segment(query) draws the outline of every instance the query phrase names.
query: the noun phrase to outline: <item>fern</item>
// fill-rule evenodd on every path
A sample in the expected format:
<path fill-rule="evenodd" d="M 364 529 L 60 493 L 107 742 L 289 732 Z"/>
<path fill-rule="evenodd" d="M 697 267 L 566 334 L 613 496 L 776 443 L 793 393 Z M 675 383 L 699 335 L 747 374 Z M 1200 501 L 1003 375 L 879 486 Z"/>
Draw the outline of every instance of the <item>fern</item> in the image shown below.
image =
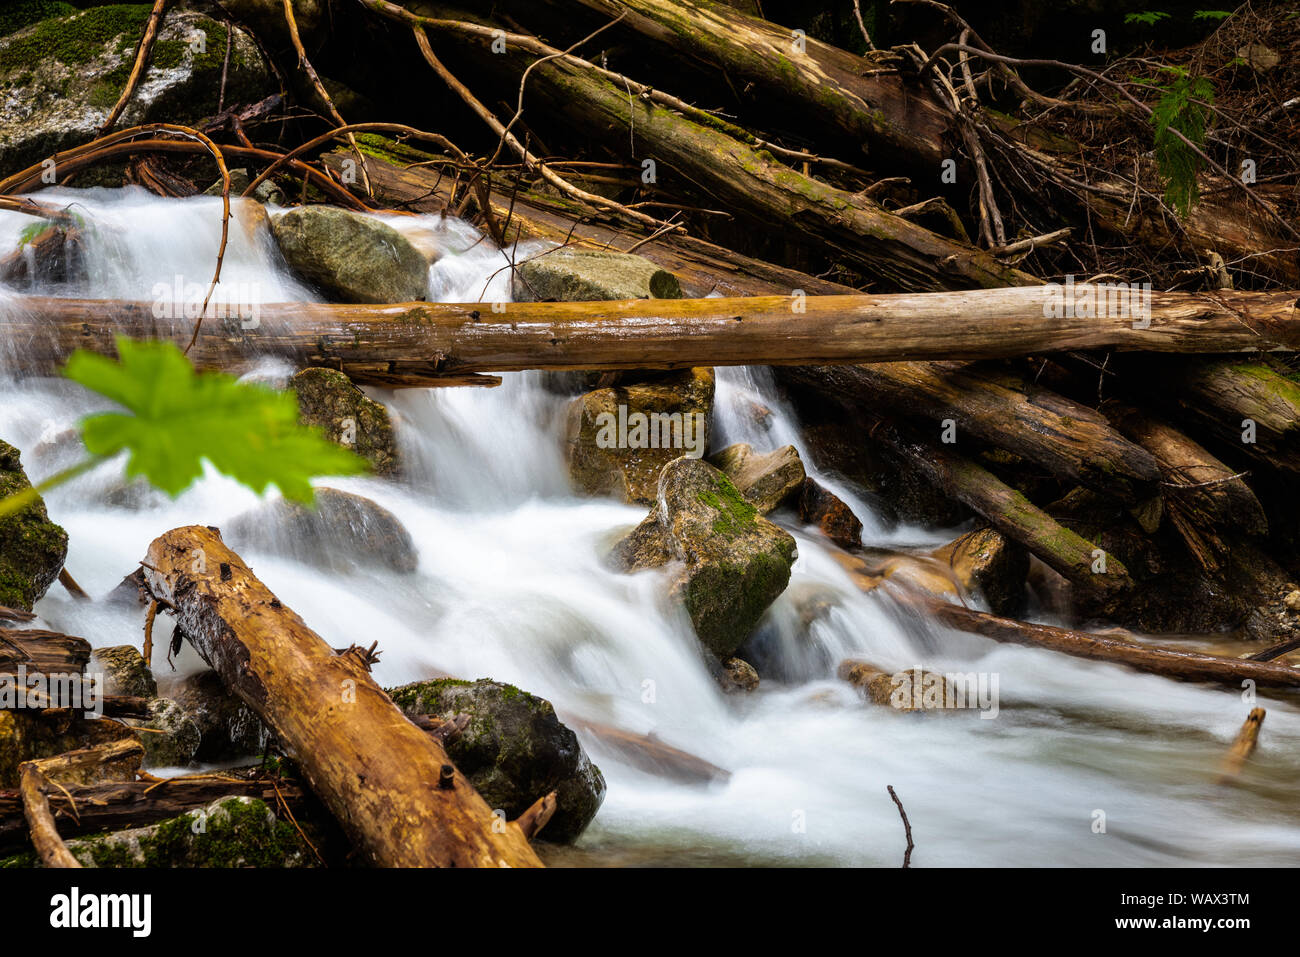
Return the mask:
<path fill-rule="evenodd" d="M 1202 165 L 1201 156 L 1180 137 L 1179 133 L 1198 148 L 1204 147 L 1206 130 L 1212 113 L 1214 90 L 1212 82 L 1206 77 L 1194 77 L 1180 67 L 1163 67 L 1173 76 L 1169 83 L 1159 87 L 1161 94 L 1153 109 L 1151 119 L 1154 130 L 1154 151 L 1166 201 L 1185 219 L 1200 197 L 1197 177 Z"/>

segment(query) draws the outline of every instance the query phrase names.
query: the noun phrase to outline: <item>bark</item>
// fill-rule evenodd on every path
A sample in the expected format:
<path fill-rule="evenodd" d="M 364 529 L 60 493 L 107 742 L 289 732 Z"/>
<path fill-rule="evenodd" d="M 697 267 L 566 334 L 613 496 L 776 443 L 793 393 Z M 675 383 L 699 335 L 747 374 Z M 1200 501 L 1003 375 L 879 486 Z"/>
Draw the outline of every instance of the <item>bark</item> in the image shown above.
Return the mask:
<path fill-rule="evenodd" d="M 258 714 L 297 763 L 307 783 L 365 855 L 378 866 L 541 866 L 521 830 L 511 823 L 502 827 L 485 801 L 453 767 L 442 747 L 405 717 L 370 676 L 359 655 L 337 654 L 290 609 L 285 608 L 211 528 L 193 526 L 174 530 L 153 541 L 144 564 L 146 582 L 154 597 L 174 608 L 178 626 L 228 687 Z"/>
<path fill-rule="evenodd" d="M 1054 296 L 1048 286 L 926 294 L 631 301 L 616 303 L 508 303 L 499 314 L 481 304 L 419 303 L 376 305 L 300 303 L 263 304 L 256 316 L 205 319 L 189 356 L 201 367 L 229 368 L 261 356 L 275 356 L 300 365 L 328 365 L 366 384 L 401 371 L 407 378 L 532 369 L 599 370 L 757 364 L 783 365 L 842 364 L 922 358 L 1002 358 L 1071 349 L 1106 347 L 1185 353 L 1294 348 L 1300 344 L 1300 316 L 1293 308 L 1297 293 L 1241 292 L 1212 298 L 1189 292 L 1153 295 L 1151 327 L 1135 329 L 1127 319 L 1047 317 Z M 76 347 L 113 355 L 115 335 L 189 342 L 195 320 L 156 318 L 150 303 L 26 297 L 0 315 L 0 338 L 22 344 L 19 370 L 37 374 L 53 372 Z"/>
<path fill-rule="evenodd" d="M 1252 679 L 1258 687 L 1300 688 L 1300 670 L 1284 665 L 1170 650 L 1131 643 L 1096 635 L 998 617 L 952 604 L 912 590 L 903 599 L 950 627 L 980 635 L 997 641 L 1047 649 L 1074 656 L 1118 664 L 1175 679 L 1218 683 L 1239 689 L 1243 681 Z"/>
<path fill-rule="evenodd" d="M 1219 780 L 1220 784 L 1232 783 L 1241 774 L 1246 762 L 1256 749 L 1258 738 L 1266 713 L 1265 709 L 1256 707 L 1250 711 L 1233 744 L 1223 759 Z"/>
<path fill-rule="evenodd" d="M 43 629 L 16 629 L 0 628 L 0 674 L 16 674 L 19 665 L 25 665 L 28 673 L 61 674 L 83 674 L 91 653 L 91 646 L 85 639 Z"/>
<path fill-rule="evenodd" d="M 1157 494 L 1160 473 L 1155 457 L 1114 430 L 1104 417 L 1087 407 L 1008 373 L 932 363 L 901 362 L 855 367 L 790 369 L 782 374 L 843 401 L 886 405 L 901 414 L 955 419 L 959 437 L 964 432 L 1037 463 L 1056 475 L 1132 505 Z"/>

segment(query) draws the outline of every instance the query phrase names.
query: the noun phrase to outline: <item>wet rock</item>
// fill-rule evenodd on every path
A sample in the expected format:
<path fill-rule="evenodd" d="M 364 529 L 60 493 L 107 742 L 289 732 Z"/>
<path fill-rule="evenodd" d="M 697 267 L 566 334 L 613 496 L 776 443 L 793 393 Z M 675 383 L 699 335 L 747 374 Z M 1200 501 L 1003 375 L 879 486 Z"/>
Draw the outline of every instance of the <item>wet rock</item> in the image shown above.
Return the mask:
<path fill-rule="evenodd" d="M 739 491 L 764 516 L 786 502 L 799 491 L 806 477 L 804 466 L 794 446 L 786 446 L 769 453 L 756 453 L 750 444 L 738 443 L 715 453 L 708 461 L 728 476 Z"/>
<path fill-rule="evenodd" d="M 932 552 L 934 558 L 949 565 L 957 579 L 968 592 L 982 596 L 993 613 L 1014 618 L 1024 607 L 1030 556 L 1024 548 L 995 530 L 986 528 L 971 532 Z"/>
<path fill-rule="evenodd" d="M 657 560 L 665 555 L 683 566 L 673 579 L 672 596 L 682 600 L 702 644 L 720 658 L 728 658 L 746 640 L 767 608 L 786 588 L 796 551 L 793 537 L 761 516 L 721 471 L 700 460 L 683 457 L 672 461 L 661 473 L 656 504 L 642 524 L 614 547 L 610 562 L 628 571 L 663 564 Z"/>
<path fill-rule="evenodd" d="M 293 824 L 278 819 L 266 803 L 258 799 L 240 796 L 221 799 L 201 809 L 155 824 L 94 837 L 68 840 L 68 848 L 84 867 L 115 868 L 166 868 L 189 867 L 240 868 L 291 868 L 315 866 L 315 857 Z"/>
<path fill-rule="evenodd" d="M 906 712 L 944 710 L 950 697 L 949 684 L 943 675 L 919 669 L 915 669 L 894 673 L 883 671 L 870 662 L 851 660 L 842 661 L 837 671 L 838 677 L 858 688 L 870 703 Z"/>
<path fill-rule="evenodd" d="M 719 676 L 719 682 L 725 691 L 732 692 L 752 692 L 758 689 L 760 681 L 758 672 L 749 662 L 737 657 L 730 657 L 721 662 L 721 672 Z"/>
<path fill-rule="evenodd" d="M 108 694 L 150 698 L 157 696 L 157 684 L 140 651 L 130 644 L 96 649 L 92 652 L 88 673 L 99 671 L 104 674 L 104 692 Z"/>
<path fill-rule="evenodd" d="M 424 258 L 407 239 L 390 226 L 375 218 L 330 206 L 306 206 L 293 209 L 272 219 L 272 232 L 290 268 L 303 279 L 321 288 L 329 296 L 340 301 L 358 303 L 401 303 L 425 299 L 427 292 L 428 266 Z"/>
<path fill-rule="evenodd" d="M 677 277 L 643 257 L 617 252 L 559 248 L 522 263 L 517 267 L 512 283 L 512 293 L 515 301 L 605 301 L 650 298 L 681 298 L 682 292 Z"/>
<path fill-rule="evenodd" d="M 61 150 L 93 139 L 125 87 L 150 10 L 150 4 L 114 4 L 43 19 L 0 40 L 0 174 L 10 174 L 37 163 Z M 236 27 L 231 35 L 230 58 L 226 65 L 227 25 L 195 12 L 172 10 L 164 16 L 152 53 L 150 66 L 117 126 L 121 128 L 158 121 L 190 125 L 216 113 L 225 68 L 225 103 L 255 102 L 274 90 L 274 82 L 252 37 Z"/>
<path fill-rule="evenodd" d="M 132 726 L 147 729 L 139 735 L 145 750 L 144 766 L 148 768 L 161 767 L 185 767 L 195 760 L 202 736 L 201 730 L 194 716 L 174 700 L 168 698 L 156 697 L 149 701 L 150 719 L 131 719 Z"/>
<path fill-rule="evenodd" d="M 861 545 L 863 524 L 848 505 L 832 492 L 812 478 L 807 478 L 800 487 L 797 504 L 800 521 L 817 526 L 832 541 L 844 549 L 852 549 Z"/>
<path fill-rule="evenodd" d="M 366 497 L 328 488 L 317 488 L 314 509 L 282 499 L 262 505 L 233 519 L 226 528 L 228 542 L 237 549 L 249 547 L 287 556 L 324 570 L 349 571 L 370 569 L 378 565 L 403 573 L 413 572 L 418 565 L 418 553 L 411 535 L 394 514 Z"/>
<path fill-rule="evenodd" d="M 38 498 L 32 505 L 19 512 L 0 519 L 0 605 L 28 610 L 43 596 L 59 574 L 67 554 L 67 535 L 63 528 L 49 520 L 43 500 Z M 22 467 L 19 450 L 0 440 L 0 500 L 27 490 L 32 486 Z"/>
<path fill-rule="evenodd" d="M 680 455 L 701 456 L 707 447 L 708 424 L 711 416 L 715 382 L 712 368 L 694 368 L 645 381 L 599 389 L 581 396 L 570 405 L 567 426 L 567 451 L 570 476 L 575 489 L 586 495 L 610 495 L 627 502 L 650 505 L 654 502 L 661 468 Z"/>
<path fill-rule="evenodd" d="M 397 444 L 389 412 L 383 405 L 370 398 L 342 372 L 320 368 L 309 368 L 297 373 L 289 382 L 298 397 L 300 422 L 322 429 L 327 438 L 367 459 L 376 475 L 393 475 L 398 469 Z"/>
<path fill-rule="evenodd" d="M 209 670 L 187 677 L 169 692 L 173 699 L 197 725 L 200 737 L 193 756 L 199 762 L 216 762 L 259 754 L 264 750 L 270 733 L 259 717 L 239 698 L 228 691 L 215 671 Z"/>
<path fill-rule="evenodd" d="M 448 678 L 406 685 L 388 692 L 408 716 L 427 714 L 447 720 L 457 714 L 470 715 L 469 727 L 447 744 L 448 755 L 494 810 L 501 809 L 510 821 L 552 790 L 557 792 L 557 810 L 540 835 L 543 840 L 568 844 L 577 838 L 594 817 L 604 797 L 606 786 L 600 771 L 588 758 L 573 731 L 559 721 L 550 702 L 508 685 L 486 679 L 470 682 Z"/>
<path fill-rule="evenodd" d="M 233 214 L 236 200 L 242 200 L 243 204 L 257 205 L 262 211 L 262 218 L 265 218 L 269 228 L 269 219 L 262 204 L 282 205 L 285 200 L 284 195 L 270 178 L 261 182 L 253 192 L 251 199 L 241 196 L 253 180 L 246 168 L 229 169 L 230 184 L 229 191 L 231 198 Z M 204 191 L 205 195 L 222 196 L 222 182 L 220 177 Z M 250 213 L 250 217 L 257 215 Z"/>

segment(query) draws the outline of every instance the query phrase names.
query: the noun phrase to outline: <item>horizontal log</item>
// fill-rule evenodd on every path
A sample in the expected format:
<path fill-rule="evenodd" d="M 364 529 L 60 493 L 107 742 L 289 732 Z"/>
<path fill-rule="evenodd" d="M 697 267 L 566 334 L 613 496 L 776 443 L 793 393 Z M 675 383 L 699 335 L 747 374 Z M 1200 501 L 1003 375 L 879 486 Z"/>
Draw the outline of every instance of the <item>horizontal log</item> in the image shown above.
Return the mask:
<path fill-rule="evenodd" d="M 358 372 L 358 381 L 372 382 L 377 363 L 418 364 L 422 376 L 543 369 L 685 368 L 689 366 L 843 364 L 911 359 L 1000 358 L 1075 349 L 1104 348 L 1178 353 L 1295 350 L 1300 344 L 1297 292 L 1153 293 L 1149 327 L 1136 328 L 1128 318 L 1055 318 L 1052 286 L 1035 286 L 944 293 L 805 297 L 801 296 L 565 303 L 505 303 L 496 311 L 482 303 L 411 303 L 388 305 L 264 303 L 242 315 L 205 319 L 190 356 L 200 367 L 221 367 L 272 355 L 300 365 L 325 365 Z M 39 374 L 55 371 L 77 347 L 114 355 L 116 335 L 189 343 L 195 319 L 156 317 L 152 303 L 17 296 L 0 304 L 0 341 L 8 344 L 10 369 Z"/>

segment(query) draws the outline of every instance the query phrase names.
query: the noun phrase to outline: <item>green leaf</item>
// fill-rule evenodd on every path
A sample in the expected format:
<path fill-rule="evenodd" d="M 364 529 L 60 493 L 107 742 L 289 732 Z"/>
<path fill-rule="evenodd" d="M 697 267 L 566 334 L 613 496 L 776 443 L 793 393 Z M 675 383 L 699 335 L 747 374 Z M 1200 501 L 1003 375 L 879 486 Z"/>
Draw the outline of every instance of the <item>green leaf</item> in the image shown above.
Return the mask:
<path fill-rule="evenodd" d="M 1138 23 L 1146 25 L 1153 25 L 1159 21 L 1170 17 L 1170 14 L 1158 11 L 1150 11 L 1139 13 L 1130 13 L 1125 16 L 1125 24 Z"/>
<path fill-rule="evenodd" d="M 91 455 L 110 456 L 128 449 L 127 477 L 142 476 L 174 498 L 201 476 L 205 458 L 219 471 L 260 493 L 274 483 L 288 499 L 310 503 L 314 496 L 309 480 L 314 476 L 358 474 L 368 469 L 365 460 L 325 439 L 319 432 L 299 425 L 297 396 L 238 381 L 224 373 L 197 373 L 177 346 L 169 342 L 139 341 L 118 337 L 119 362 L 80 349 L 71 356 L 64 371 L 69 378 L 123 406 L 129 414 L 107 413 L 87 417 L 82 424 L 83 441 Z"/>

